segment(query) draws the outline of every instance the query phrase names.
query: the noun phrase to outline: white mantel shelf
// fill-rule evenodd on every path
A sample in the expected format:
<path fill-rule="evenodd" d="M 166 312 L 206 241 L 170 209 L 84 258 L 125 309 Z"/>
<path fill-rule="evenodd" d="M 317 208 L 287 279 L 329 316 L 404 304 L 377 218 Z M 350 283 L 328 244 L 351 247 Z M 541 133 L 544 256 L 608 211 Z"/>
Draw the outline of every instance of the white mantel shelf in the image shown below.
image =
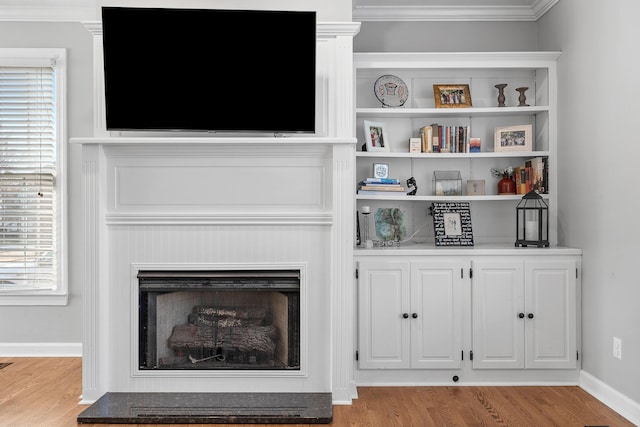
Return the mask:
<path fill-rule="evenodd" d="M 354 138 L 316 137 L 264 137 L 260 136 L 226 137 L 198 137 L 186 136 L 174 137 L 160 136 L 130 137 L 78 137 L 70 139 L 70 143 L 74 144 L 91 145 L 117 145 L 121 146 L 130 145 L 182 145 L 186 144 L 207 145 L 307 145 L 311 146 L 324 145 L 354 145 L 358 141 Z"/>

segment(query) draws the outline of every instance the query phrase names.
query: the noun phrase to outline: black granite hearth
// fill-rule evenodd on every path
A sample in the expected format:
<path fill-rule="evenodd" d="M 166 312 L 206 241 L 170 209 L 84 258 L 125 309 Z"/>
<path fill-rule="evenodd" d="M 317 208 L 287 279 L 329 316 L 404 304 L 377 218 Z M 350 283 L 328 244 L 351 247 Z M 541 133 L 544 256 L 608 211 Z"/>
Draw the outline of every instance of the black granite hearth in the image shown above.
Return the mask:
<path fill-rule="evenodd" d="M 107 393 L 78 416 L 77 422 L 81 424 L 256 424 L 327 424 L 332 422 L 332 393 Z"/>

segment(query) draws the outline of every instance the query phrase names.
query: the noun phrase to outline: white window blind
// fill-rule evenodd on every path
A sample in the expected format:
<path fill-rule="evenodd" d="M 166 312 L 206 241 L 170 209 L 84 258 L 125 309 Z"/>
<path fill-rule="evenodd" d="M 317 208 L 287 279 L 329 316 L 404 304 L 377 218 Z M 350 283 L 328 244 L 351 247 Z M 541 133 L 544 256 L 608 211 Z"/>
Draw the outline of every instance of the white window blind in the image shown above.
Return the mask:
<path fill-rule="evenodd" d="M 0 286 L 0 293 L 15 291 L 56 291 L 56 278 L 57 255 L 56 246 L 56 104 L 55 69 L 51 67 L 12 67 L 0 66 Z"/>

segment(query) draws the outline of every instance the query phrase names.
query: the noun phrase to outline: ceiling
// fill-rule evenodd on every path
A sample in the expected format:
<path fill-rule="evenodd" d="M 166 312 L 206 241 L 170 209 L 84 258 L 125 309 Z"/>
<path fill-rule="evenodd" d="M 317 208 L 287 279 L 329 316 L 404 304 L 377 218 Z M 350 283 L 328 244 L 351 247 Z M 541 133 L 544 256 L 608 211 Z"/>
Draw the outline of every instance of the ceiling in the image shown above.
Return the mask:
<path fill-rule="evenodd" d="M 372 21 L 536 21 L 554 5 L 560 0 L 353 0 L 354 6 L 352 19 L 357 22 Z"/>
<path fill-rule="evenodd" d="M 536 21 L 560 0 L 353 0 L 353 22 L 375 21 Z M 0 21 L 79 21 L 95 19 L 96 0 L 0 0 Z"/>

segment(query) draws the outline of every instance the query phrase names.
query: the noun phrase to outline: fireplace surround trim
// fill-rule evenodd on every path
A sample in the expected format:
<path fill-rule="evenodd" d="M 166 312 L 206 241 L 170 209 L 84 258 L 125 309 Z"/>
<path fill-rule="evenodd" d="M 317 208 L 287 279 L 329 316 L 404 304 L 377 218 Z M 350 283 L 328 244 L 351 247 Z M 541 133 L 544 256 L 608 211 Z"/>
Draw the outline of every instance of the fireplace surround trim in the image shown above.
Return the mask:
<path fill-rule="evenodd" d="M 257 378 L 308 378 L 308 333 L 301 333 L 308 330 L 307 269 L 307 263 L 294 262 L 292 263 L 270 263 L 266 264 L 256 263 L 131 263 L 131 323 L 130 340 L 131 352 L 130 369 L 132 378 Z M 300 368 L 296 370 L 265 370 L 187 371 L 182 370 L 176 371 L 167 370 L 153 371 L 140 369 L 138 365 L 139 344 L 138 339 L 139 321 L 137 313 L 133 313 L 133 308 L 139 306 L 139 286 L 138 277 L 141 272 L 150 271 L 174 271 L 178 270 L 188 272 L 209 270 L 214 271 L 232 270 L 241 271 L 258 271 L 297 270 L 300 275 Z"/>

